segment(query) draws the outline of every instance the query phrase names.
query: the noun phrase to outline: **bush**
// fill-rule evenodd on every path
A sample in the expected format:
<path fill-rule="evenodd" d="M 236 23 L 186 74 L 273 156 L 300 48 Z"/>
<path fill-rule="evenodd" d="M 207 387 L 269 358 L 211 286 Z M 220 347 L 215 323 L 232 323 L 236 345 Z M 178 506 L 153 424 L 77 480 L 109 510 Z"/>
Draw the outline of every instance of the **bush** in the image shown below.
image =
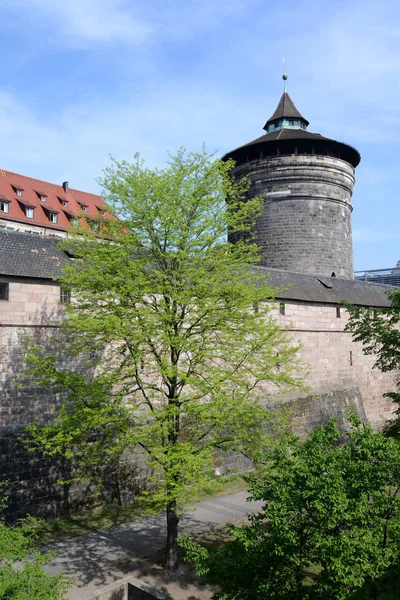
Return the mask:
<path fill-rule="evenodd" d="M 290 434 L 277 445 L 266 473 L 248 477 L 252 499 L 265 501 L 263 511 L 249 517 L 250 525 L 229 527 L 233 539 L 210 551 L 186 538 L 180 541 L 186 551 L 188 560 L 195 561 L 197 573 L 205 575 L 206 582 L 219 587 L 213 598 L 236 600 L 294 599 L 333 600 L 377 598 L 381 599 L 398 598 L 397 586 L 400 545 L 400 447 L 397 441 L 386 437 L 352 418 L 352 427 L 346 444 L 341 441 L 341 435 L 334 422 L 315 429 L 305 442 Z"/>
<path fill-rule="evenodd" d="M 54 576 L 47 574 L 43 567 L 54 555 L 50 553 L 42 554 L 34 549 L 35 531 L 38 523 L 35 519 L 28 517 L 12 527 L 3 521 L 0 521 L 0 600 L 31 600 L 35 599 L 46 600 L 60 600 L 65 597 L 64 593 L 68 587 L 68 579 L 62 575 Z"/>

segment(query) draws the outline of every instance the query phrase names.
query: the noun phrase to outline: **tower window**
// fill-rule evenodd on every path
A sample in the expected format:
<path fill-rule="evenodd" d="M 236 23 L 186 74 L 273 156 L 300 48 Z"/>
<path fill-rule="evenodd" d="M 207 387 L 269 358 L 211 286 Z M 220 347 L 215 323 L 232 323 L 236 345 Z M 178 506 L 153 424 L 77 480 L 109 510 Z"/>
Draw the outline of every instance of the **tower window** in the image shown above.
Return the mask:
<path fill-rule="evenodd" d="M 0 202 L 0 212 L 7 213 L 9 213 L 9 203 L 7 202 Z"/>
<path fill-rule="evenodd" d="M 9 284 L 4 282 L 0 282 L 0 301 L 8 301 L 9 299 Z"/>
<path fill-rule="evenodd" d="M 34 218 L 34 209 L 30 207 L 25 207 L 25 216 L 28 218 Z"/>

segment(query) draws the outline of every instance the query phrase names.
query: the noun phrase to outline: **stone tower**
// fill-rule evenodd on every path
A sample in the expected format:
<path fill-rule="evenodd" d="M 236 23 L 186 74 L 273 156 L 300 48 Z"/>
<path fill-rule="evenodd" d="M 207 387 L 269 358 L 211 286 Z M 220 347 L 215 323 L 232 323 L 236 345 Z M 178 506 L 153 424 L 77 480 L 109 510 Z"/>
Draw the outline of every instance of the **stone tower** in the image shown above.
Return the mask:
<path fill-rule="evenodd" d="M 262 195 L 265 199 L 264 210 L 255 227 L 256 240 L 261 248 L 261 264 L 268 267 L 308 274 L 353 278 L 353 261 L 351 219 L 352 206 L 350 201 L 355 180 L 355 168 L 360 162 L 359 152 L 350 146 L 308 131 L 309 122 L 299 113 L 286 90 L 280 99 L 276 110 L 264 126 L 265 134 L 225 155 L 224 159 L 235 159 L 234 177 L 239 179 L 247 175 L 252 183 L 248 196 Z M 230 236 L 230 241 L 235 241 L 234 236 Z"/>

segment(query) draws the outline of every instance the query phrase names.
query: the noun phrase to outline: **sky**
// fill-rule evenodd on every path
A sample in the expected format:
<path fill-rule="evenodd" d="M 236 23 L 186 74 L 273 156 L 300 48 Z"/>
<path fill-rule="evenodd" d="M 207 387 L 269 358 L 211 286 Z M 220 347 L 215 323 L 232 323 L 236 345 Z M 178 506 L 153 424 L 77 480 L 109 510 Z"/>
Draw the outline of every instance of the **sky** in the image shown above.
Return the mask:
<path fill-rule="evenodd" d="M 353 237 L 356 270 L 393 267 L 400 258 L 399 197 L 400 125 L 400 17 L 397 0 L 331 0 L 287 0 L 283 2 L 253 0 L 0 0 L 2 27 L 0 39 L 1 71 L 0 96 L 0 168 L 56 183 L 68 180 L 71 187 L 99 194 L 97 179 L 112 157 L 131 160 L 138 151 L 150 167 L 165 166 L 168 153 L 184 147 L 197 152 L 204 142 L 207 149 L 221 155 L 263 134 L 262 126 L 275 109 L 282 91 L 282 56 L 287 60 L 288 90 L 299 111 L 310 121 L 309 130 L 356 146 L 363 160 L 356 170 L 356 184 L 353 196 Z"/>

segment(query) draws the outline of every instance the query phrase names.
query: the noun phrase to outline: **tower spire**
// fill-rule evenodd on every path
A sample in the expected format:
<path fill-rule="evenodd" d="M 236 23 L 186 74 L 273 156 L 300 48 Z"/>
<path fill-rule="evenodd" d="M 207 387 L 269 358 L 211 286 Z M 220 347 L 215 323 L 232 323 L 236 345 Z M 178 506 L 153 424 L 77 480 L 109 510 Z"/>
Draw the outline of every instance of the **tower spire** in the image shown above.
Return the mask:
<path fill-rule="evenodd" d="M 282 59 L 284 66 L 284 72 L 282 76 L 282 78 L 284 82 L 284 92 L 285 94 L 287 90 L 286 87 L 286 82 L 288 78 L 288 76 L 286 72 L 286 62 L 285 58 L 282 58 Z"/>

